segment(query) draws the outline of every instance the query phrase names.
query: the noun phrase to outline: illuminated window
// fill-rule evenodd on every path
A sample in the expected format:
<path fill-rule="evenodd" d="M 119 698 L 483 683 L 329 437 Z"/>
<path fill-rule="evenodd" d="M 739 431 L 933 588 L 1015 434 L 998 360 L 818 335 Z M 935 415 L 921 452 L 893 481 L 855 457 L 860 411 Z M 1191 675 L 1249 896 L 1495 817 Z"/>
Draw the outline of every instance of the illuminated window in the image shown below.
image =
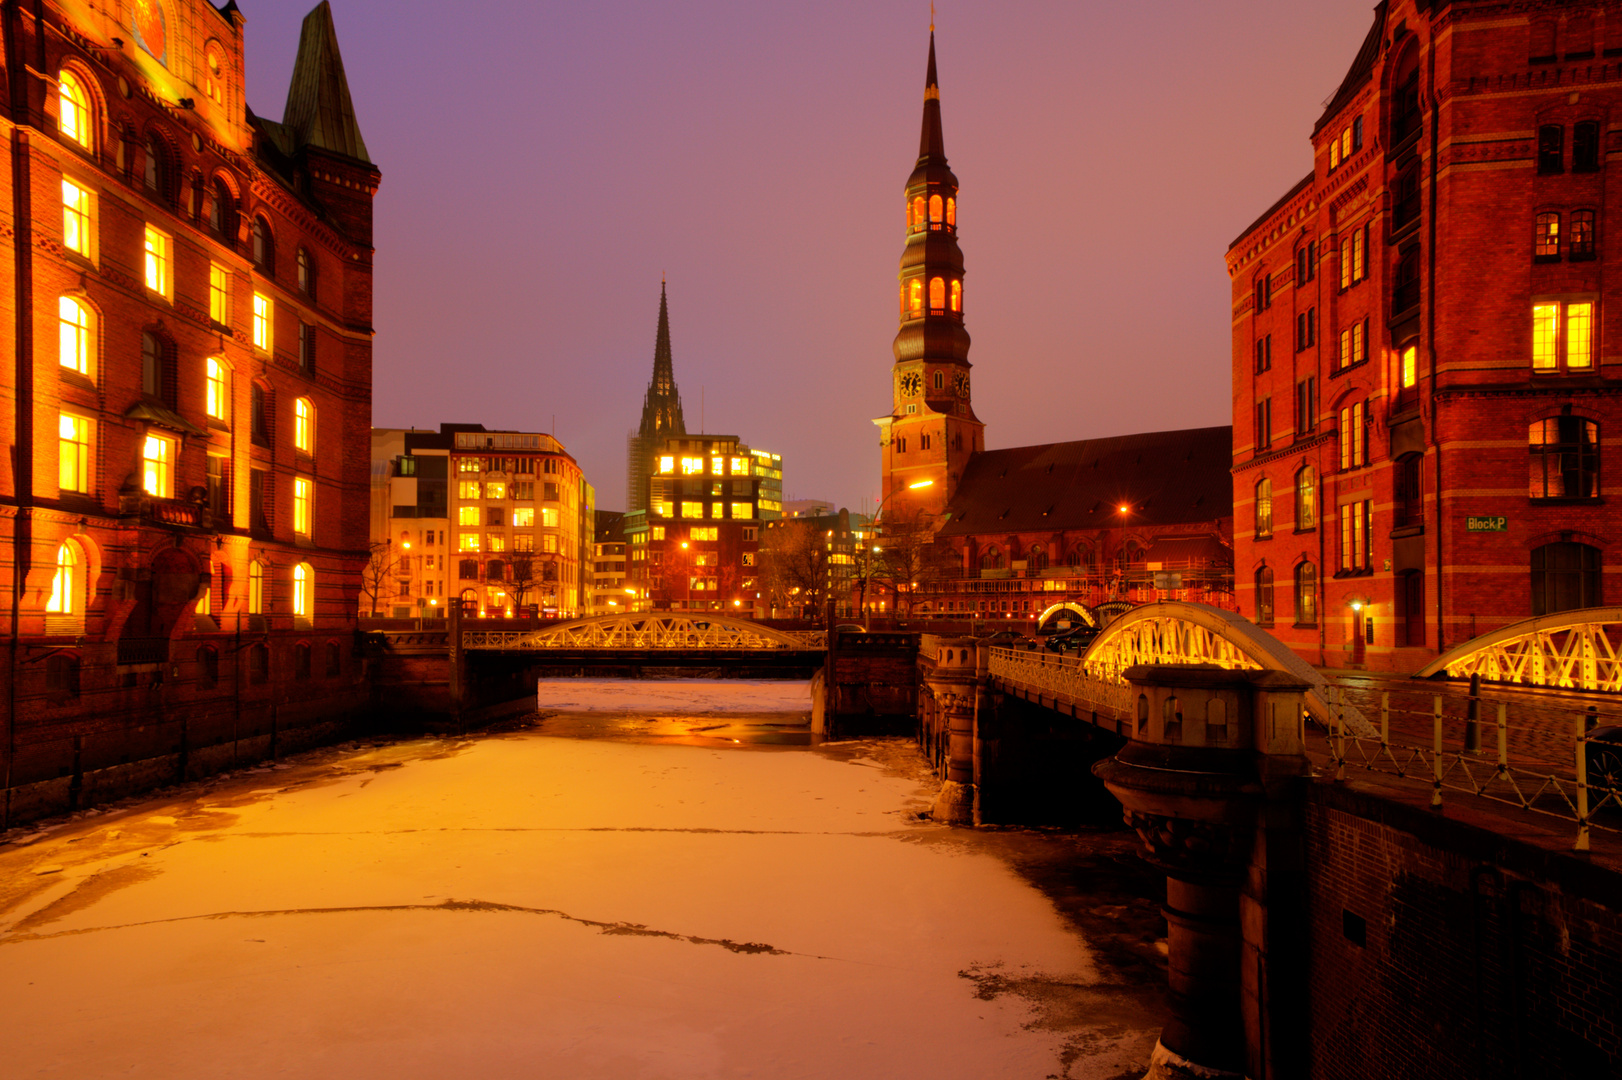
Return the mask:
<path fill-rule="evenodd" d="M 908 304 L 910 313 L 914 318 L 922 314 L 923 306 L 923 280 L 915 278 L 908 283 Z"/>
<path fill-rule="evenodd" d="M 1574 261 L 1594 259 L 1596 253 L 1595 242 L 1595 212 L 1588 210 L 1579 210 L 1572 213 L 1571 229 L 1569 243 L 1569 257 Z"/>
<path fill-rule="evenodd" d="M 262 614 L 264 610 L 264 564 L 257 559 L 250 562 L 248 574 L 248 610 L 250 614 Z"/>
<path fill-rule="evenodd" d="M 154 497 L 170 498 L 172 489 L 172 470 L 174 458 L 174 441 L 164 436 L 148 433 L 143 442 L 142 464 L 143 490 Z"/>
<path fill-rule="evenodd" d="M 149 225 L 145 229 L 144 279 L 147 288 L 166 297 L 170 295 L 171 279 L 171 241 L 169 237 Z"/>
<path fill-rule="evenodd" d="M 478 534 L 474 533 L 465 533 L 458 536 L 458 550 L 465 552 L 478 552 L 480 549 L 480 538 Z"/>
<path fill-rule="evenodd" d="M 754 504 L 750 502 L 735 502 L 731 504 L 731 517 L 739 519 L 753 518 Z"/>
<path fill-rule="evenodd" d="M 505 537 L 503 534 L 495 533 L 487 534 L 486 539 L 488 546 L 487 550 L 491 552 L 501 552 L 506 550 Z"/>
<path fill-rule="evenodd" d="M 950 307 L 953 312 L 961 312 L 962 308 L 962 283 L 958 280 L 954 280 L 951 285 L 951 296 Z"/>
<path fill-rule="evenodd" d="M 474 480 L 461 480 L 458 484 L 458 494 L 460 499 L 481 499 L 482 482 Z"/>
<path fill-rule="evenodd" d="M 949 197 L 946 201 L 946 224 L 951 227 L 955 228 L 956 220 L 956 201 L 954 197 Z"/>
<path fill-rule="evenodd" d="M 74 73 L 64 70 L 59 75 L 59 129 L 61 133 L 84 149 L 90 151 L 93 147 L 93 119 L 88 95 L 78 77 Z"/>
<path fill-rule="evenodd" d="M 704 467 L 704 459 L 699 457 L 683 457 L 681 462 L 683 475 L 698 475 L 703 473 Z"/>
<path fill-rule="evenodd" d="M 689 535 L 690 540 L 694 542 L 713 542 L 719 540 L 719 528 L 714 526 L 699 526 L 691 528 Z"/>
<path fill-rule="evenodd" d="M 675 513 L 674 503 L 670 501 L 663 501 L 657 504 L 659 515 L 665 517 L 673 517 Z"/>
<path fill-rule="evenodd" d="M 1369 462 L 1366 426 L 1367 412 L 1365 403 L 1360 401 L 1340 409 L 1340 466 L 1343 471 L 1367 466 Z"/>
<path fill-rule="evenodd" d="M 941 196 L 937 194 L 930 197 L 929 202 L 929 219 L 932 225 L 937 226 L 942 222 L 944 214 L 944 204 Z"/>
<path fill-rule="evenodd" d="M 1270 478 L 1262 478 L 1255 486 L 1255 534 L 1258 539 L 1269 538 L 1272 534 L 1272 491 Z"/>
<path fill-rule="evenodd" d="M 1584 302 L 1566 304 L 1566 366 L 1571 369 L 1590 368 L 1592 360 L 1593 304 Z"/>
<path fill-rule="evenodd" d="M 313 282 L 311 258 L 306 250 L 302 247 L 297 250 L 296 262 L 297 288 L 302 293 L 309 294 L 312 290 Z"/>
<path fill-rule="evenodd" d="M 62 182 L 62 193 L 64 220 L 63 225 L 63 245 L 69 250 L 86 257 L 90 256 L 90 196 L 88 191 L 65 178 Z"/>
<path fill-rule="evenodd" d="M 206 58 L 207 73 L 205 79 L 205 93 L 218 104 L 223 103 L 224 93 L 221 56 L 218 48 L 211 44 L 207 49 Z"/>
<path fill-rule="evenodd" d="M 305 454 L 313 454 L 314 432 L 314 409 L 312 403 L 306 398 L 301 397 L 294 401 L 294 447 Z"/>
<path fill-rule="evenodd" d="M 1311 464 L 1303 467 L 1296 475 L 1295 492 L 1296 531 L 1308 531 L 1316 528 L 1316 490 L 1315 471 Z"/>
<path fill-rule="evenodd" d="M 73 298 L 64 296 L 59 299 L 60 365 L 87 376 L 90 368 L 90 321 L 89 308 Z"/>
<path fill-rule="evenodd" d="M 59 416 L 59 489 L 64 492 L 88 493 L 90 489 L 90 420 L 62 412 Z"/>
<path fill-rule="evenodd" d="M 666 537 L 666 531 L 665 526 L 652 526 L 650 532 L 651 539 L 656 540 L 664 540 Z"/>
<path fill-rule="evenodd" d="M 506 499 L 508 487 L 506 482 L 502 481 L 489 481 L 485 483 L 486 498 L 493 500 Z"/>
<path fill-rule="evenodd" d="M 1304 562 L 1297 566 L 1295 572 L 1295 622 L 1297 626 L 1317 626 L 1316 588 L 1317 572 L 1313 564 Z"/>
<path fill-rule="evenodd" d="M 272 352 L 273 342 L 273 329 L 272 325 L 273 307 L 271 298 L 255 292 L 253 299 L 252 339 L 255 349 L 267 353 Z"/>
<path fill-rule="evenodd" d="M 308 537 L 311 533 L 312 519 L 313 482 L 307 478 L 296 477 L 293 486 L 293 528 L 295 533 Z"/>
<path fill-rule="evenodd" d="M 1344 572 L 1358 572 L 1371 568 L 1370 536 L 1372 503 L 1368 500 L 1361 500 L 1339 506 L 1340 524 L 1340 569 Z"/>
<path fill-rule="evenodd" d="M 1598 425 L 1592 421 L 1569 414 L 1535 421 L 1527 430 L 1530 455 L 1530 480 L 1529 497 L 1535 499 L 1598 499 L 1599 449 Z"/>
<path fill-rule="evenodd" d="M 223 325 L 229 322 L 229 279 L 227 269 L 217 264 L 211 264 L 209 281 L 210 293 L 210 318 L 214 323 Z"/>
<path fill-rule="evenodd" d="M 294 617 L 308 620 L 313 617 L 313 602 L 314 576 L 312 568 L 307 563 L 300 563 L 293 570 L 293 590 L 292 605 Z"/>
<path fill-rule="evenodd" d="M 481 522 L 481 514 L 479 506 L 458 506 L 458 524 L 462 526 L 478 526 Z"/>
<path fill-rule="evenodd" d="M 557 553 L 559 550 L 559 541 L 557 535 L 543 535 L 543 553 Z"/>
<path fill-rule="evenodd" d="M 696 502 L 687 502 L 683 501 L 681 505 L 681 516 L 684 518 L 703 518 L 703 504 Z"/>
<path fill-rule="evenodd" d="M 559 524 L 559 509 L 551 507 L 546 507 L 541 509 L 541 523 L 544 528 L 556 528 Z"/>
<path fill-rule="evenodd" d="M 661 456 L 659 459 L 658 472 L 662 474 L 670 474 L 674 472 L 675 468 L 675 460 L 673 456 Z"/>
<path fill-rule="evenodd" d="M 535 508 L 523 507 L 514 509 L 512 523 L 515 528 L 533 528 L 535 523 Z"/>
<path fill-rule="evenodd" d="M 1403 389 L 1413 388 L 1417 382 L 1417 346 L 1409 345 L 1402 349 L 1400 359 L 1400 382 Z"/>
<path fill-rule="evenodd" d="M 923 227 L 926 221 L 925 204 L 925 199 L 921 195 L 914 198 L 912 205 L 912 217 L 911 224 L 915 230 Z"/>
<path fill-rule="evenodd" d="M 1590 301 L 1549 301 L 1536 303 L 1532 307 L 1533 324 L 1532 367 L 1534 371 L 1589 370 L 1593 363 L 1594 304 Z"/>
<path fill-rule="evenodd" d="M 227 418 L 229 403 L 229 370 L 216 358 L 210 357 L 205 361 L 206 377 L 206 409 L 209 416 L 223 420 Z"/>
<path fill-rule="evenodd" d="M 77 594 L 76 584 L 78 560 L 72 545 L 64 542 L 57 550 L 55 571 L 52 581 L 52 591 L 46 607 L 47 613 L 60 614 L 75 614 Z"/>
<path fill-rule="evenodd" d="M 936 277 L 930 280 L 929 289 L 929 303 L 931 311 L 940 311 L 945 309 L 945 283 L 943 278 Z"/>
<path fill-rule="evenodd" d="M 527 533 L 514 534 L 513 541 L 513 546 L 512 550 L 516 552 L 534 552 L 534 535 Z"/>
<path fill-rule="evenodd" d="M 747 457 L 732 457 L 730 460 L 730 471 L 732 475 L 739 476 L 746 476 L 751 474 L 751 460 Z"/>
<path fill-rule="evenodd" d="M 1558 261 L 1560 253 L 1560 214 L 1555 212 L 1544 212 L 1536 215 L 1534 230 L 1534 261 L 1543 262 Z"/>

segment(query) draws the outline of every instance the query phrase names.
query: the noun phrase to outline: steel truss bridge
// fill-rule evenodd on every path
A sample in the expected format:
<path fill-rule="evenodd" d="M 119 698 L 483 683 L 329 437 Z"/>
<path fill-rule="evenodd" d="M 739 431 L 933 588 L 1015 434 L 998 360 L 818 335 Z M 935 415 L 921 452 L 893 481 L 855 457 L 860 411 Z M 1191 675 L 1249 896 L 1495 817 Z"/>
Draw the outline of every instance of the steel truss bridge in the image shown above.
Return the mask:
<path fill-rule="evenodd" d="M 749 620 L 695 613 L 644 612 L 592 617 L 553 624 L 539 629 L 512 630 L 463 628 L 459 640 L 463 650 L 498 650 L 507 652 L 584 651 L 637 651 L 748 653 L 820 652 L 826 649 L 826 632 L 783 632 Z"/>
<path fill-rule="evenodd" d="M 1622 692 L 1622 607 L 1612 606 L 1566 611 L 1524 620 L 1481 635 L 1450 650 L 1417 673 L 1419 677 L 1442 675 L 1459 679 L 1479 675 L 1483 682 L 1584 691 Z"/>

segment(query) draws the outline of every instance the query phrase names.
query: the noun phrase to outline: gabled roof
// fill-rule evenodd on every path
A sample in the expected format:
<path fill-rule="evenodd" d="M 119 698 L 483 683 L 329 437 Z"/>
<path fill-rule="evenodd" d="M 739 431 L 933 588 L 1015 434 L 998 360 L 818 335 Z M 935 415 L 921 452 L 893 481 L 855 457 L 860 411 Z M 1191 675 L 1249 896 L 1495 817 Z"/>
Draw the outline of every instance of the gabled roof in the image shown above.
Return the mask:
<path fill-rule="evenodd" d="M 329 3 L 324 0 L 304 18 L 298 54 L 289 90 L 282 123 L 296 138 L 300 146 L 308 145 L 370 163 L 354 112 Z"/>
<path fill-rule="evenodd" d="M 1050 444 L 982 452 L 972 456 L 947 511 L 947 522 L 938 534 L 944 537 L 1114 527 L 1210 523 L 1232 515 L 1232 427 L 1222 426 Z"/>
<path fill-rule="evenodd" d="M 1244 230 L 1229 246 L 1230 250 L 1240 244 L 1244 239 L 1261 226 L 1274 214 L 1314 181 L 1315 171 L 1309 173 L 1297 183 Z"/>

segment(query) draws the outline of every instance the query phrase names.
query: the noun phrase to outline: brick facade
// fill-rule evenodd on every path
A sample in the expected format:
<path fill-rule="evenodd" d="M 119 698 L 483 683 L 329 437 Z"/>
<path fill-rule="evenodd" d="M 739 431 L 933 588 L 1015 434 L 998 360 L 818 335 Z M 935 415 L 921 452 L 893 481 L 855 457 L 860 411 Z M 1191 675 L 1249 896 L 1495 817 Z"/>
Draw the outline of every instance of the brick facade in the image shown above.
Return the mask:
<path fill-rule="evenodd" d="M 1611 114 L 1622 99 L 1622 5 L 1399 2 L 1380 5 L 1368 38 L 1312 135 L 1313 171 L 1237 239 L 1226 256 L 1233 297 L 1235 570 L 1240 608 L 1314 663 L 1413 672 L 1444 649 L 1532 614 L 1598 604 L 1618 595 L 1618 512 L 1608 495 L 1609 455 L 1622 414 L 1622 326 L 1609 321 L 1606 267 L 1618 257 L 1608 185 L 1622 163 L 1622 121 Z M 1271 575 L 1273 619 L 1264 619 L 1267 576 Z M 1270 490 L 1271 514 L 1257 512 Z"/>
<path fill-rule="evenodd" d="M 0 614 L 13 645 L 6 666 L 8 775 L 14 785 L 62 770 L 69 745 L 153 718 L 324 699 L 327 712 L 365 701 L 352 642 L 360 568 L 366 557 L 371 368 L 372 200 L 379 180 L 355 125 L 327 4 L 307 18 L 283 124 L 255 117 L 244 104 L 242 16 L 200 0 L 153 4 L 139 26 L 77 4 L 44 3 L 42 23 L 15 3 L 2 10 L 5 143 L 0 193 L 8 215 L 0 232 L 0 340 L 8 363 L 0 390 L 0 425 L 14 450 L 0 465 L 0 578 L 8 600 Z M 28 747 L 49 747 L 50 764 L 24 769 Z"/>

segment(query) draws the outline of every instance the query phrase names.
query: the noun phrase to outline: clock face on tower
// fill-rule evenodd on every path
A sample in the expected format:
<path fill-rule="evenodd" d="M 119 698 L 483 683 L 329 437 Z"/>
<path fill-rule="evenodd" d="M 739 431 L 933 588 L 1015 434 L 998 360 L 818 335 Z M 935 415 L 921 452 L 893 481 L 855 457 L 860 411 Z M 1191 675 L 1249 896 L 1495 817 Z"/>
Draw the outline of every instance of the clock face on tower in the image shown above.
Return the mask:
<path fill-rule="evenodd" d="M 957 395 L 961 398 L 967 398 L 969 395 L 969 375 L 964 371 L 956 376 L 954 384 Z"/>
<path fill-rule="evenodd" d="M 920 375 L 914 371 L 900 377 L 900 386 L 903 396 L 916 396 L 920 390 L 922 382 Z"/>

